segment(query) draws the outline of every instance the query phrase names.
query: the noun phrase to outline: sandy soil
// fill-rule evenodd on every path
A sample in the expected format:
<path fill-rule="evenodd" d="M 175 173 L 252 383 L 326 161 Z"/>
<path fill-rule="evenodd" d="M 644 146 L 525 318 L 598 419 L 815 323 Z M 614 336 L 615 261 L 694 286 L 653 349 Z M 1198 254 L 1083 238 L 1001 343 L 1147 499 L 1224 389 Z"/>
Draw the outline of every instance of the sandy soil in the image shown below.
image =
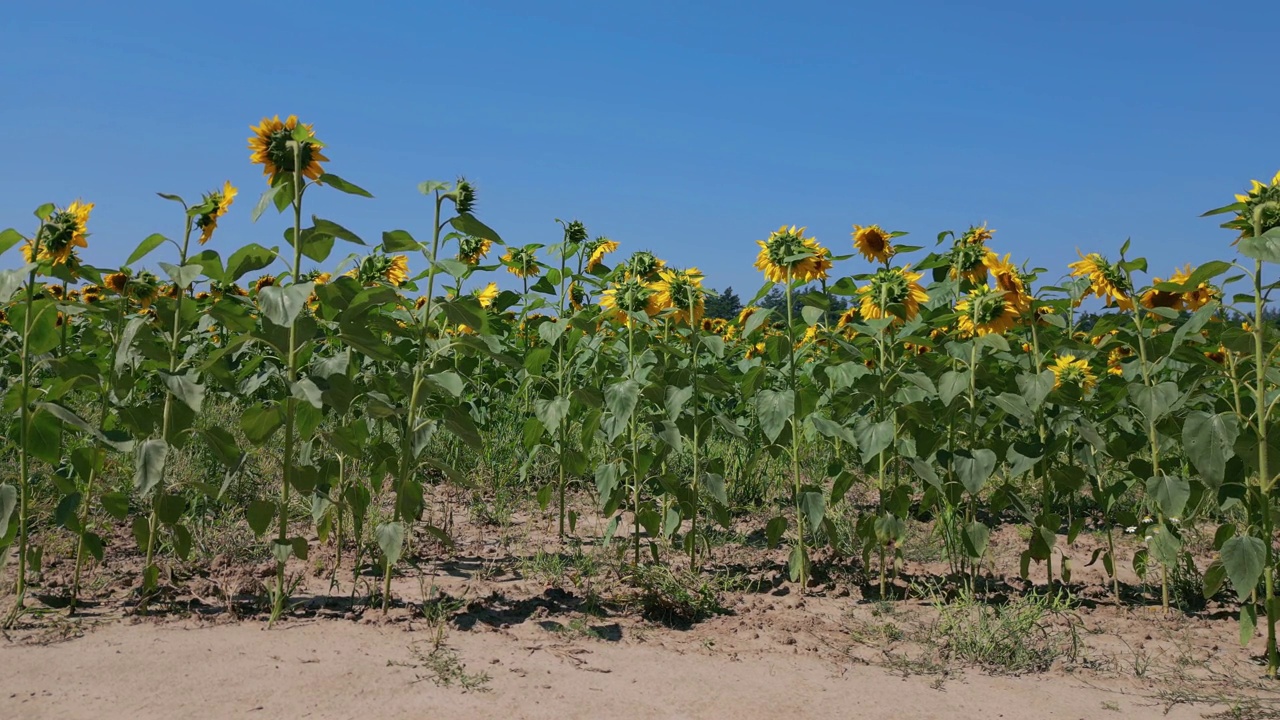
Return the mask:
<path fill-rule="evenodd" d="M 164 574 L 165 592 L 143 615 L 132 598 L 140 561 L 124 527 L 113 540 L 106 563 L 89 574 L 92 601 L 72 618 L 57 604 L 66 592 L 69 564 L 56 559 L 43 571 L 27 615 L 0 642 L 0 719 L 17 718 L 375 717 L 642 718 L 868 717 L 873 718 L 1280 718 L 1280 693 L 1260 676 L 1261 632 L 1240 648 L 1233 606 L 1214 603 L 1200 612 L 1160 614 L 1122 556 L 1126 604 L 1116 605 L 1099 564 L 1084 567 L 1098 540 L 1083 535 L 1076 543 L 1071 607 L 1048 618 L 1044 633 L 1073 645 L 1047 668 L 1017 676 L 956 661 L 936 636 L 939 601 L 920 596 L 918 583 L 941 579 L 946 564 L 923 556 L 907 561 L 892 600 L 877 602 L 874 577 L 849 559 L 824 557 L 819 578 L 803 598 L 784 578 L 785 550 L 770 550 L 751 540 L 719 544 L 702 577 L 737 577 L 738 587 L 719 590 L 720 611 L 691 624 L 646 614 L 624 560 L 592 543 L 602 530 L 586 521 L 576 559 L 550 574 L 539 560 L 561 553 L 548 516 L 518 513 L 500 527 L 467 517 L 462 503 L 445 500 L 456 544 L 447 549 L 417 535 L 412 558 L 392 582 L 396 604 L 387 615 L 367 604 L 380 579 L 367 570 L 352 579 L 349 554 L 335 586 L 329 579 L 334 553 L 314 538 L 311 558 L 291 561 L 296 608 L 271 629 L 265 621 L 262 590 L 272 577 L 272 563 L 236 561 L 258 546 L 252 535 L 221 538 L 227 549 L 208 562 L 174 565 Z M 987 602 L 1016 598 L 1029 587 L 1012 575 L 1024 541 L 1008 526 L 993 535 Z M 744 518 L 741 538 L 759 528 Z M 1030 580 L 1044 582 L 1043 569 L 1036 567 Z M 663 560 L 678 567 L 677 552 Z"/>
<path fill-rule="evenodd" d="M 640 718 L 773 718 L 783 715 L 810 718 L 884 717 L 935 718 L 1200 718 L 1202 709 L 1177 705 L 1165 716 L 1165 706 L 1126 682 L 1095 683 L 1061 676 L 1008 678 L 969 673 L 938 686 L 933 677 L 896 675 L 885 669 L 855 664 L 841 666 L 810 655 L 759 654 L 730 656 L 665 642 L 562 641 L 533 621 L 505 630 L 452 631 L 445 640 L 469 674 L 490 676 L 479 690 L 436 686 L 424 656 L 435 644 L 432 631 L 329 620 L 293 621 L 272 629 L 250 622 L 201 627 L 185 624 L 112 624 L 77 640 L 42 646 L 10 646 L 0 649 L 0 666 L 5 667 L 0 717 L 74 719 L 252 717 L 351 718 L 376 712 L 379 717 Z"/>

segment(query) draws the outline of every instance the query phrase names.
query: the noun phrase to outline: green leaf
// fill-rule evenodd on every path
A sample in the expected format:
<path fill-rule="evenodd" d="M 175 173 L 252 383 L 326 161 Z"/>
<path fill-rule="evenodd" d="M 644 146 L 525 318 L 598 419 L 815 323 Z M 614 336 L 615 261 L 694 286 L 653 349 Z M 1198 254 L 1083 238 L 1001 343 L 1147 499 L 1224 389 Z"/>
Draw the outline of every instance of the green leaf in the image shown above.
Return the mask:
<path fill-rule="evenodd" d="M 802 318 L 808 326 L 815 326 L 822 320 L 825 314 L 824 310 L 820 308 L 811 306 L 804 306 L 801 311 Z"/>
<path fill-rule="evenodd" d="M 534 402 L 534 413 L 538 420 L 542 422 L 548 433 L 553 433 L 557 432 L 561 424 L 568 414 L 570 407 L 569 397 L 560 396 L 553 399 L 538 398 Z"/>
<path fill-rule="evenodd" d="M 317 409 L 323 408 L 322 392 L 318 386 L 308 377 L 301 377 L 290 388 L 292 397 L 302 401 Z"/>
<path fill-rule="evenodd" d="M 169 240 L 164 235 L 157 233 L 148 236 L 140 243 L 126 261 L 126 265 L 132 265 L 146 256 L 162 244 Z M 3 248 L 0 248 L 0 252 L 3 252 Z"/>
<path fill-rule="evenodd" d="M 277 248 L 268 249 L 255 243 L 251 243 L 236 250 L 227 260 L 225 278 L 226 282 L 235 282 L 248 273 L 267 267 L 276 259 L 278 252 Z"/>
<path fill-rule="evenodd" d="M 1137 383 L 1131 384 L 1128 389 L 1129 396 L 1132 402 L 1150 423 L 1157 421 L 1171 410 L 1181 395 L 1175 382 L 1164 382 L 1150 387 Z"/>
<path fill-rule="evenodd" d="M 768 548 L 776 548 L 788 526 L 788 521 L 786 517 L 782 516 L 777 516 L 768 521 L 765 529 Z"/>
<path fill-rule="evenodd" d="M 313 215 L 312 220 L 316 232 L 343 240 L 347 242 L 364 246 L 367 245 L 358 235 L 337 223 L 317 217 Z"/>
<path fill-rule="evenodd" d="M 839 438 L 854 448 L 858 447 L 857 438 L 853 430 L 844 425 L 815 413 L 806 419 L 814 428 L 817 432 L 826 437 L 833 438 Z"/>
<path fill-rule="evenodd" d="M 9 484 L 0 484 L 0 538 L 6 537 L 8 533 L 9 521 L 17 504 L 18 498 L 17 488 Z"/>
<path fill-rule="evenodd" d="M 742 330 L 741 334 L 744 338 L 749 336 L 772 316 L 772 310 L 762 308 L 753 313 L 747 320 Z"/>
<path fill-rule="evenodd" d="M 1033 411 L 1039 409 L 1054 387 L 1055 377 L 1051 370 L 1045 370 L 1037 374 L 1024 373 L 1018 376 L 1017 381 L 1020 392 L 1028 407 Z"/>
<path fill-rule="evenodd" d="M 138 446 L 136 454 L 134 482 L 135 488 L 139 495 L 148 496 L 161 482 L 169 448 L 163 439 L 153 438 L 147 440 Z"/>
<path fill-rule="evenodd" d="M 639 383 L 634 380 L 628 379 L 606 386 L 604 394 L 605 408 L 614 416 L 621 419 L 629 419 L 634 411 L 637 403 L 641 387 Z"/>
<path fill-rule="evenodd" d="M 407 251 L 416 251 L 422 248 L 421 244 L 413 238 L 409 232 L 404 230 L 392 230 L 383 232 L 382 237 L 382 246 L 384 250 L 389 253 L 393 253 Z"/>
<path fill-rule="evenodd" d="M 1206 481 L 1215 485 L 1220 484 L 1224 477 L 1226 462 L 1234 456 L 1234 446 L 1239 434 L 1239 419 L 1235 413 L 1222 413 L 1214 415 L 1200 411 L 1191 411 L 1187 416 L 1183 426 L 1183 443 L 1186 454 L 1201 475 Z"/>
<path fill-rule="evenodd" d="M 444 425 L 447 429 L 471 448 L 478 451 L 483 451 L 484 447 L 482 438 L 470 415 L 462 407 L 450 406 L 444 409 L 443 414 Z"/>
<path fill-rule="evenodd" d="M 253 211 L 248 216 L 252 222 L 256 222 L 271 205 L 271 201 L 275 200 L 275 194 L 284 188 L 284 183 L 279 183 L 267 188 L 257 200 L 257 205 L 253 206 Z"/>
<path fill-rule="evenodd" d="M 429 374 L 426 379 L 429 382 L 442 390 L 451 397 L 457 398 L 462 395 L 464 388 L 464 384 L 460 375 L 452 371 L 446 371 L 444 372 Z"/>
<path fill-rule="evenodd" d="M 0 254 L 2 254 L 18 243 L 27 239 L 19 232 L 12 228 L 7 228 L 0 232 Z M 4 534 L 0 532 L 0 537 Z"/>
<path fill-rule="evenodd" d="M 1252 604 L 1246 604 L 1241 607 L 1239 623 L 1239 640 L 1242 647 L 1247 646 L 1254 636 L 1256 631 L 1257 621 L 1257 616 L 1256 607 Z"/>
<path fill-rule="evenodd" d="M 127 517 L 129 508 L 129 499 L 128 495 L 122 492 L 115 491 L 104 493 L 100 498 L 100 503 L 102 507 L 109 515 L 117 520 L 123 520 Z"/>
<path fill-rule="evenodd" d="M 1241 239 L 1237 245 L 1241 254 L 1252 259 L 1270 263 L 1280 263 L 1280 228 L 1273 228 L 1258 236 Z"/>
<path fill-rule="evenodd" d="M 894 437 L 894 428 L 892 420 L 886 420 L 873 423 L 864 417 L 858 419 L 855 423 L 854 432 L 863 463 L 868 464 L 882 452 L 892 445 Z"/>
<path fill-rule="evenodd" d="M 347 181 L 336 175 L 329 173 L 324 173 L 318 178 L 318 182 L 328 185 L 340 191 L 348 194 L 357 195 L 369 198 L 373 198 L 372 194 L 356 185 Z"/>
<path fill-rule="evenodd" d="M 769 389 L 758 392 L 754 399 L 761 428 L 771 442 L 776 442 L 782 431 L 791 418 L 794 411 L 795 393 L 790 389 L 780 391 Z"/>
<path fill-rule="evenodd" d="M 938 389 L 939 397 L 944 406 L 949 406 L 956 396 L 968 391 L 970 379 L 970 371 L 963 371 L 949 370 L 941 375 L 938 382 Z"/>
<path fill-rule="evenodd" d="M 277 505 L 273 502 L 261 499 L 256 499 L 251 501 L 246 509 L 246 519 L 250 527 L 256 536 L 260 537 L 269 529 L 276 514 Z"/>
<path fill-rule="evenodd" d="M 970 451 L 967 456 L 961 451 L 957 451 L 953 461 L 953 466 L 960 481 L 967 491 L 973 495 L 978 495 L 992 475 L 997 463 L 997 456 L 993 450 L 982 448 Z"/>
<path fill-rule="evenodd" d="M 247 408 L 241 416 L 241 429 L 249 441 L 255 445 L 261 446 L 284 423 L 284 414 L 282 408 L 277 405 L 267 406 L 259 404 Z"/>
<path fill-rule="evenodd" d="M 205 388 L 197 382 L 198 376 L 194 371 L 181 375 L 171 375 L 167 373 L 161 372 L 160 377 L 170 392 L 194 412 L 199 413 L 201 410 Z"/>
<path fill-rule="evenodd" d="M 1180 518 L 1191 493 L 1191 487 L 1189 481 L 1180 477 L 1161 474 L 1148 479 L 1146 483 L 1146 492 L 1155 502 L 1157 506 L 1167 518 Z"/>
<path fill-rule="evenodd" d="M 29 264 L 19 268 L 4 270 L 0 270 L 0 304 L 9 302 L 16 291 L 25 283 L 34 264 Z"/>
<path fill-rule="evenodd" d="M 400 558 L 403 549 L 405 530 L 403 523 L 399 522 L 387 522 L 379 525 L 375 531 L 375 538 L 388 566 L 394 566 Z"/>
<path fill-rule="evenodd" d="M 979 559 L 985 555 L 990 535 L 990 529 L 980 522 L 975 520 L 967 525 L 964 529 L 964 545 L 966 553 L 970 558 Z"/>
<path fill-rule="evenodd" d="M 1226 570 L 1220 560 L 1211 563 L 1206 569 L 1203 577 L 1202 590 L 1203 597 L 1207 600 L 1212 600 L 1220 590 L 1227 577 Z"/>
<path fill-rule="evenodd" d="M 823 493 L 815 491 L 801 492 L 798 503 L 798 507 L 808 523 L 811 532 L 816 533 L 819 529 L 825 516 L 825 498 Z"/>
<path fill-rule="evenodd" d="M 505 244 L 501 238 L 496 232 L 469 213 L 462 213 L 450 220 L 450 224 L 459 231 L 471 236 L 490 240 L 499 244 Z"/>
<path fill-rule="evenodd" d="M 1244 601 L 1257 587 L 1265 565 L 1266 547 L 1263 539 L 1245 535 L 1238 535 L 1231 538 L 1224 544 L 1220 554 L 1222 564 L 1235 589 L 1240 600 Z"/>
<path fill-rule="evenodd" d="M 281 327 L 289 327 L 301 311 L 314 288 L 314 282 L 292 284 L 283 288 L 274 285 L 265 287 L 260 290 L 257 297 L 257 301 L 264 313 L 271 322 Z"/>

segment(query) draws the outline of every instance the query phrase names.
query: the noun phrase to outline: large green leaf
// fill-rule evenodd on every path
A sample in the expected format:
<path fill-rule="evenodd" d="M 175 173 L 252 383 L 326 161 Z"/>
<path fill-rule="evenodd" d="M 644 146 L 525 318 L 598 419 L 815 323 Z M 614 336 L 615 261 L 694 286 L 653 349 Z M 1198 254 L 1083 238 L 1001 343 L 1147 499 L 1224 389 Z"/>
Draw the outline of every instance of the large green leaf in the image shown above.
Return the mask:
<path fill-rule="evenodd" d="M 955 472 L 961 483 L 967 491 L 976 496 L 980 492 L 992 475 L 997 463 L 997 457 L 994 451 L 985 448 L 981 448 L 970 451 L 967 456 L 958 451 L 953 460 Z"/>
<path fill-rule="evenodd" d="M 402 553 L 405 536 L 405 529 L 402 522 L 387 522 L 379 525 L 375 531 L 375 538 L 388 566 L 394 566 L 398 561 Z"/>
<path fill-rule="evenodd" d="M 759 391 L 754 399 L 761 428 L 771 442 L 775 442 L 790 419 L 794 410 L 795 398 L 794 392 L 789 389 L 780 391 L 769 389 Z"/>
<path fill-rule="evenodd" d="M 860 451 L 863 464 L 869 463 L 883 451 L 889 448 L 894 438 L 894 429 L 893 422 L 889 420 L 877 422 L 870 422 L 866 417 L 857 419 L 854 429 L 857 447 Z"/>
<path fill-rule="evenodd" d="M 135 488 L 139 495 L 147 496 L 161 483 L 168 453 L 170 448 L 163 439 L 153 438 L 147 440 L 138 446 L 136 454 L 134 482 Z"/>
<path fill-rule="evenodd" d="M 813 491 L 805 491 L 800 494 L 798 506 L 809 526 L 811 532 L 816 533 L 822 525 L 825 514 L 825 498 L 823 492 Z"/>
<path fill-rule="evenodd" d="M 1241 254 L 1249 258 L 1269 263 L 1280 263 L 1280 228 L 1273 228 L 1261 235 L 1254 237 L 1244 238 L 1240 240 L 1237 246 Z"/>
<path fill-rule="evenodd" d="M 128 258 L 125 265 L 132 265 L 147 255 L 162 244 L 169 240 L 164 235 L 157 233 L 149 236 L 142 241 Z"/>
<path fill-rule="evenodd" d="M 1172 382 L 1164 382 L 1149 387 L 1140 383 L 1134 383 L 1130 385 L 1128 390 L 1131 401 L 1150 422 L 1156 422 L 1170 411 L 1179 399 L 1180 392 L 1176 383 Z"/>
<path fill-rule="evenodd" d="M 284 413 L 281 407 L 277 405 L 266 406 L 259 404 L 248 408 L 242 413 L 240 425 L 247 439 L 255 445 L 262 445 L 284 423 Z"/>
<path fill-rule="evenodd" d="M 235 282 L 248 273 L 265 268 L 277 258 L 278 248 L 269 249 L 255 243 L 251 243 L 235 251 L 227 260 L 225 278 L 226 282 Z"/>
<path fill-rule="evenodd" d="M 560 396 L 553 399 L 539 398 L 534 401 L 534 409 L 535 415 L 549 433 L 556 433 L 569 412 L 570 404 L 569 397 Z"/>
<path fill-rule="evenodd" d="M 18 496 L 17 488 L 9 484 L 0 484 L 0 540 L 8 534 L 9 521 L 17 504 Z"/>
<path fill-rule="evenodd" d="M 1183 426 L 1183 443 L 1186 454 L 1205 480 L 1215 485 L 1221 483 L 1224 477 L 1226 462 L 1234 456 L 1234 446 L 1239 434 L 1239 419 L 1235 413 L 1210 414 L 1200 411 L 1191 411 L 1187 416 Z"/>
<path fill-rule="evenodd" d="M 1220 552 L 1221 561 L 1240 599 L 1244 601 L 1256 588 L 1265 566 L 1266 548 L 1263 540 L 1254 536 L 1238 535 L 1226 541 Z"/>
<path fill-rule="evenodd" d="M 496 232 L 469 213 L 462 213 L 450 220 L 450 224 L 456 229 L 465 234 L 490 240 L 499 244 L 505 244 L 501 238 Z"/>
<path fill-rule="evenodd" d="M 1161 474 L 1150 478 L 1146 481 L 1146 492 L 1165 516 L 1169 518 L 1179 518 L 1184 510 L 1191 493 L 1191 486 L 1187 479 L 1175 476 Z"/>
<path fill-rule="evenodd" d="M 338 176 L 330 173 L 324 173 L 318 178 L 318 182 L 322 184 L 328 185 L 344 193 L 361 196 L 373 199 L 373 195 L 366 190 L 354 184 L 349 182 Z"/>
<path fill-rule="evenodd" d="M 170 392 L 194 412 L 200 413 L 205 392 L 204 386 L 198 383 L 198 374 L 192 371 L 182 375 L 171 375 L 167 373 L 160 374 L 162 380 Z"/>
<path fill-rule="evenodd" d="M 261 289 L 258 294 L 257 300 L 264 313 L 271 322 L 281 327 L 289 327 L 301 311 L 314 288 L 314 282 L 292 284 L 283 288 L 276 286 L 268 286 Z"/>

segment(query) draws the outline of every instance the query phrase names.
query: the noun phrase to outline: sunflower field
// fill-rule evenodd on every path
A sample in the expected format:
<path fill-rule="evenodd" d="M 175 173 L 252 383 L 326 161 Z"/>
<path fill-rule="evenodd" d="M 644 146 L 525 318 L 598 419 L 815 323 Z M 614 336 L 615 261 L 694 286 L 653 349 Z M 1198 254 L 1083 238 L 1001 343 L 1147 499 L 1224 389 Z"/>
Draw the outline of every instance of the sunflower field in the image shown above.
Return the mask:
<path fill-rule="evenodd" d="M 1264 623 L 1270 676 L 1278 672 L 1275 532 L 1280 439 L 1271 422 L 1280 399 L 1280 333 L 1269 311 L 1269 263 L 1280 263 L 1280 173 L 1218 209 L 1233 260 L 1154 268 L 1123 246 L 1053 271 L 1016 264 L 985 225 L 941 233 L 926 246 L 908 245 L 902 232 L 858 224 L 838 251 L 788 224 L 756 241 L 764 286 L 735 319 L 708 318 L 703 275 L 563 221 L 548 244 L 513 245 L 481 220 L 475 187 L 466 180 L 421 182 L 431 227 L 362 238 L 323 214 L 327 195 L 370 193 L 328 170 L 327 149 L 308 123 L 264 117 L 248 142 L 267 185 L 250 214 L 259 223 L 284 215 L 282 246 L 245 245 L 225 257 L 204 247 L 241 193 L 228 182 L 193 200 L 164 193 L 180 236 L 151 235 L 118 267 L 90 267 L 77 256 L 92 238 L 92 202 L 39 206 L 30 225 L 0 232 L 1 388 L 8 426 L 0 453 L 0 547 L 16 599 L 2 616 L 9 625 L 31 609 L 30 589 L 56 537 L 74 564 L 70 609 L 87 593 L 83 579 L 120 538 L 131 538 L 143 560 L 135 591 L 141 608 L 162 588 L 167 564 L 192 556 L 192 526 L 208 503 L 229 503 L 274 557 L 275 575 L 263 583 L 273 622 L 286 610 L 292 588 L 286 566 L 322 543 L 378 579 L 377 602 L 387 608 L 396 567 L 449 545 L 448 525 L 424 498 L 433 484 L 467 485 L 477 457 L 496 444 L 515 448 L 507 473 L 537 503 L 562 541 L 579 536 L 580 498 L 603 519 L 602 538 L 629 563 L 703 567 L 714 555 L 713 535 L 746 515 L 756 519 L 768 547 L 784 547 L 788 580 L 803 594 L 822 565 L 860 565 L 883 595 L 901 568 L 908 522 L 927 517 L 946 551 L 947 582 L 973 589 L 984 575 L 1046 569 L 1049 583 L 1070 585 L 1073 561 L 1105 567 L 1115 601 L 1171 606 L 1171 577 L 1193 559 L 1184 539 L 1192 527 L 1211 527 L 1214 556 L 1201 567 L 1203 597 L 1228 597 L 1238 610 L 1243 640 Z M 1009 523 L 1029 529 L 1018 567 L 995 567 L 988 547 L 994 530 Z M 1122 593 L 1116 544 L 1130 533 L 1141 541 L 1131 568 L 1154 588 L 1149 597 Z M 197 452 L 217 469 L 196 480 L 174 480 L 177 459 Z M 1082 531 L 1105 539 L 1091 558 L 1071 557 Z M 251 475 L 272 491 L 246 498 L 236 490 Z M 785 294 L 780 310 L 759 305 L 775 286 Z M 770 492 L 747 492 L 764 477 Z"/>

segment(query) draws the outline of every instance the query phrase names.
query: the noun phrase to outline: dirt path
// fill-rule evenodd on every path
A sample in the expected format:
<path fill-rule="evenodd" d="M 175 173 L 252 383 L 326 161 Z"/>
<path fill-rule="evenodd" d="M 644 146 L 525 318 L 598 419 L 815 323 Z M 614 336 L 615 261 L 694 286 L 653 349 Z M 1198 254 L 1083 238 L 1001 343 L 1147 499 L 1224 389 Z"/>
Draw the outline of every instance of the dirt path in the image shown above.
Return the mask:
<path fill-rule="evenodd" d="M 611 641 L 567 637 L 529 622 L 504 630 L 449 631 L 444 642 L 462 666 L 449 662 L 450 651 L 438 652 L 431 663 L 434 631 L 331 620 L 291 621 L 270 631 L 256 621 L 201 627 L 182 624 L 110 623 L 80 638 L 50 645 L 0 645 L 0 717 L 111 720 L 115 718 L 348 718 L 373 714 L 381 718 L 462 717 L 541 718 L 779 718 L 1006 718 L 1200 718 L 1206 709 L 1175 705 L 1166 716 L 1164 706 L 1120 684 L 1105 686 L 1062 674 L 1018 678 L 992 677 L 976 673 L 950 678 L 938 689 L 931 677 L 903 677 L 885 669 L 860 665 L 838 666 L 815 657 L 769 653 L 734 656 L 655 641 Z M 481 688 L 440 687 L 431 678 L 434 671 L 455 672 L 462 668 Z"/>

